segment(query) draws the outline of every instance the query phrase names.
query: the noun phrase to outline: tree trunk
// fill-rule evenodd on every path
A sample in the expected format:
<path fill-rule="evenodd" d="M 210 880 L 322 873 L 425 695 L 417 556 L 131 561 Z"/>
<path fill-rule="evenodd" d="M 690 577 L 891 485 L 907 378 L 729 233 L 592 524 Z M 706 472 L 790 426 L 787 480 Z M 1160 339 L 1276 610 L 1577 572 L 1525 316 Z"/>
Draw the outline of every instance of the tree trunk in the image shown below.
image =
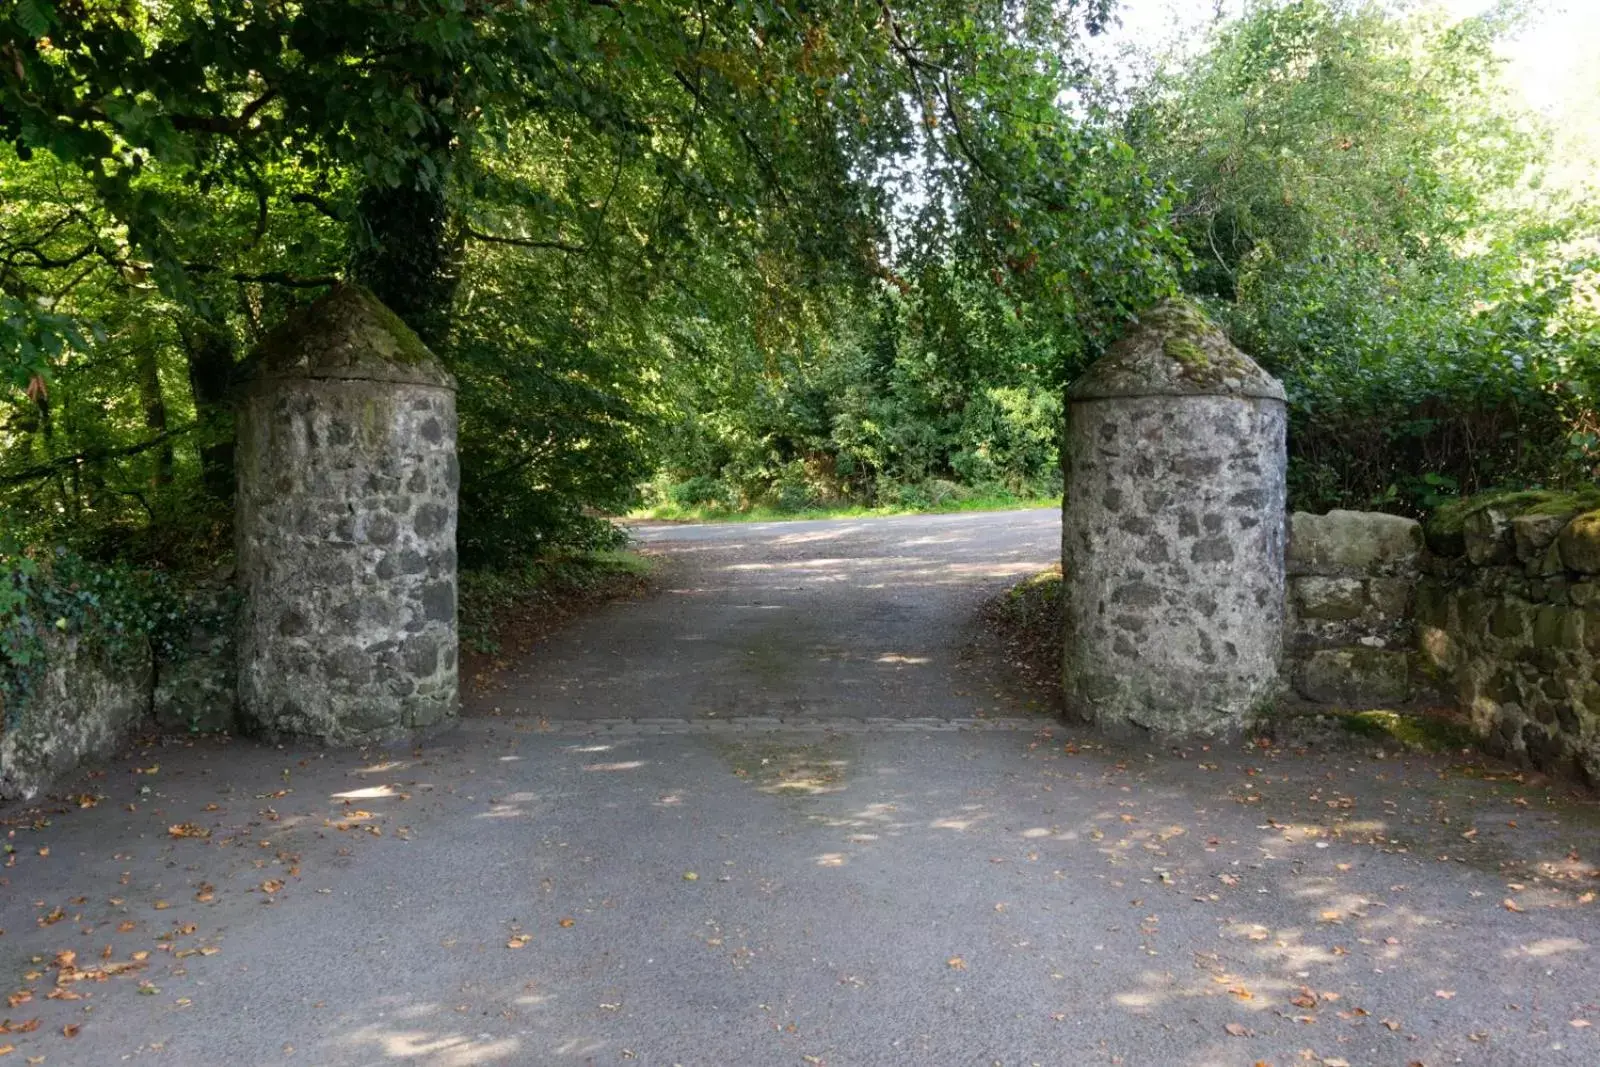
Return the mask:
<path fill-rule="evenodd" d="M 235 340 L 227 326 L 208 318 L 191 316 L 178 324 L 184 341 L 189 379 L 196 407 L 202 485 L 207 494 L 218 501 L 231 501 L 234 491 L 234 445 L 230 396 L 236 364 Z"/>
<path fill-rule="evenodd" d="M 154 435 L 164 434 L 168 430 L 167 415 L 160 381 L 158 351 L 154 344 L 139 344 L 135 355 L 142 409 L 146 428 Z M 152 488 L 158 488 L 170 485 L 173 480 L 175 460 L 173 448 L 169 439 L 156 449 L 156 466 L 151 478 Z"/>
<path fill-rule="evenodd" d="M 412 328 L 430 348 L 438 349 L 447 331 L 449 311 L 458 280 L 452 269 L 455 250 L 447 240 L 448 209 L 442 189 L 402 185 L 398 187 L 369 186 L 358 199 L 358 231 L 351 273 Z"/>

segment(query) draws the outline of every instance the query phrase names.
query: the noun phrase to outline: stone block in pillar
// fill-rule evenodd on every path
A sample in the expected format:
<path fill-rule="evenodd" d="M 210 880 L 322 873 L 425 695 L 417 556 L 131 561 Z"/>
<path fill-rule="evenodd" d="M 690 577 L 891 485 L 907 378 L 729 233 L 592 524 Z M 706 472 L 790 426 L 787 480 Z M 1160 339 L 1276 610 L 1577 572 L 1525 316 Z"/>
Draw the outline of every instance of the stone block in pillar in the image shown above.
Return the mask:
<path fill-rule="evenodd" d="M 394 738 L 454 718 L 458 708 L 456 519 L 459 478 L 454 380 L 409 328 L 365 289 L 342 285 L 288 321 L 264 342 L 238 415 L 236 553 L 242 603 L 238 648 L 238 706 L 246 727 L 269 736 L 301 737 L 339 744 Z"/>
<path fill-rule="evenodd" d="M 1168 301 L 1149 312 L 1070 388 L 1064 451 L 1063 555 L 1065 612 L 1064 684 L 1068 714 L 1106 727 L 1136 727 L 1162 735 L 1211 736 L 1235 731 L 1279 694 L 1285 591 L 1286 398 L 1281 385 L 1235 347 L 1191 305 Z"/>

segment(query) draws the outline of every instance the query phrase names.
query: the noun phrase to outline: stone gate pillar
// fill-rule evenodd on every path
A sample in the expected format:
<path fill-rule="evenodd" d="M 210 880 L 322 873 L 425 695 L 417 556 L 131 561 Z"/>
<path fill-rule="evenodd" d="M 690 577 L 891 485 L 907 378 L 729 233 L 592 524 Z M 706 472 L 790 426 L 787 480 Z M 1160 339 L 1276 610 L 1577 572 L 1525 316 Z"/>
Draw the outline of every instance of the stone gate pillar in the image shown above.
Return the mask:
<path fill-rule="evenodd" d="M 1064 693 L 1070 715 L 1105 726 L 1135 726 L 1164 735 L 1224 734 L 1270 703 L 1278 692 L 1284 617 L 1285 451 L 1286 410 L 1284 389 L 1190 305 L 1169 301 L 1152 310 L 1070 387 L 1064 462 L 1063 556 L 1065 612 Z"/>
<path fill-rule="evenodd" d="M 458 699 L 455 542 L 458 482 L 454 381 L 410 329 L 364 288 L 339 286 L 269 335 L 254 358 L 258 365 L 237 417 L 236 555 L 242 600 L 237 691 L 244 723 L 267 735 L 305 737 L 340 745 L 394 737 L 454 717 Z"/>

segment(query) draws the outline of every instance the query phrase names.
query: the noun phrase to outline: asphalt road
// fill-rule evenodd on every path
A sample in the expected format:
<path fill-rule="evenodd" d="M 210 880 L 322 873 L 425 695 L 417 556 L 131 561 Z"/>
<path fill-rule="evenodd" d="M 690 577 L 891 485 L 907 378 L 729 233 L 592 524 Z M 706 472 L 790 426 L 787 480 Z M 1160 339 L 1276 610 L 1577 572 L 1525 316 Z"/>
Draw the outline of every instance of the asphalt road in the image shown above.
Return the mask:
<path fill-rule="evenodd" d="M 648 541 L 673 557 L 666 589 L 649 600 L 614 604 L 572 624 L 472 704 L 460 729 L 415 749 L 361 754 L 209 742 L 148 746 L 72 786 L 66 799 L 38 811 L 0 809 L 10 849 L 0 879 L 0 1032 L 1 1064 L 306 1064 L 975 1065 L 1582 1065 L 1600 1064 L 1600 966 L 1595 962 L 1598 808 L 1565 787 L 1352 742 L 1182 751 L 1122 749 L 1029 715 L 968 624 L 984 594 L 1051 558 L 1056 529 L 1048 512 L 760 526 L 651 528 Z"/>

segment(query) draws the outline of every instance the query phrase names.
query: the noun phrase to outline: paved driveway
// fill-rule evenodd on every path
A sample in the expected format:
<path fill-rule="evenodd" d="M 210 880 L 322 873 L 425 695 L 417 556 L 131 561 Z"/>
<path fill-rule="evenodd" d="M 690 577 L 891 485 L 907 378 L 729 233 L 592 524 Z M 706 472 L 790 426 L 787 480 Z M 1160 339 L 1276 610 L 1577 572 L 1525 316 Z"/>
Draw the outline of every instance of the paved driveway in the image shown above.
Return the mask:
<path fill-rule="evenodd" d="M 1600 1064 L 1594 860 L 1600 853 L 1595 804 L 1555 788 L 1357 744 L 1139 752 L 1027 716 L 965 626 L 985 592 L 1049 560 L 1056 532 L 1048 512 L 821 524 L 652 529 L 645 537 L 680 561 L 657 598 L 604 608 L 551 639 L 450 735 L 416 749 L 361 754 L 206 742 L 141 749 L 72 787 L 73 799 L 39 812 L 4 811 L 11 854 L 0 874 L 0 1015 L 8 1064 L 288 1064 L 995 1065 L 1574 1065 Z"/>

